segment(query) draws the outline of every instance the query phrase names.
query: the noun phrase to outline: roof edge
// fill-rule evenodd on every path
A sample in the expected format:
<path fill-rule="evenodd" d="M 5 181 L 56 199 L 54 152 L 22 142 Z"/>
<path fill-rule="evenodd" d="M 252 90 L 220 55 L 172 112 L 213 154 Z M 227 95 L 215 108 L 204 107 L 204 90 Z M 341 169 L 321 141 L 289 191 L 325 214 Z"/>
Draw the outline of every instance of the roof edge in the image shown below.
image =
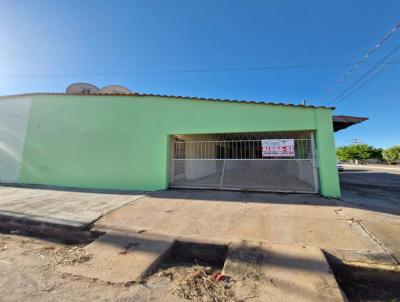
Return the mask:
<path fill-rule="evenodd" d="M 369 119 L 368 117 L 361 117 L 342 115 L 333 115 L 332 118 L 333 125 L 335 133 L 336 132 L 345 129 L 349 127 L 363 122 Z"/>
<path fill-rule="evenodd" d="M 298 104 L 282 103 L 248 100 L 226 99 L 222 99 L 199 97 L 180 96 L 172 95 L 151 94 L 143 93 L 115 94 L 94 93 L 92 94 L 72 94 L 53 92 L 55 93 L 47 92 L 35 92 L 33 93 L 24 93 L 12 95 L 8 95 L 0 96 L 0 99 L 5 98 L 15 97 L 30 96 L 49 95 L 68 96 L 106 96 L 129 97 L 133 96 L 154 97 L 172 98 L 179 99 L 196 100 L 201 101 L 224 102 L 251 104 L 271 105 L 278 106 L 298 107 L 302 108 L 319 109 L 327 109 L 334 110 L 336 107 L 319 106 Z"/>

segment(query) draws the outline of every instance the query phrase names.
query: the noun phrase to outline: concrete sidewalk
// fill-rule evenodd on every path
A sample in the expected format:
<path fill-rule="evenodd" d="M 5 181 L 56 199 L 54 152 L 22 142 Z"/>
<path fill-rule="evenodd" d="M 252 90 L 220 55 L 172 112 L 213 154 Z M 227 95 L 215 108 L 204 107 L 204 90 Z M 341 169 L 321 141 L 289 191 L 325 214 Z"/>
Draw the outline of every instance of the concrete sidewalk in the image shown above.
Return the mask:
<path fill-rule="evenodd" d="M 335 201 L 312 195 L 294 195 L 214 191 L 178 190 L 159 192 L 146 196 L 103 217 L 94 224 L 94 229 L 104 231 L 136 232 L 141 231 L 178 238 L 189 241 L 197 241 L 224 244 L 242 239 L 270 243 L 303 246 L 313 246 L 332 251 L 343 251 L 339 254 L 354 252 L 370 253 L 388 258 L 381 246 L 375 241 L 351 215 L 352 208 L 346 208 L 345 204 L 338 206 Z"/>
<path fill-rule="evenodd" d="M 168 261 L 169 254 L 178 255 L 183 259 L 192 253 L 196 254 L 196 264 L 207 258 L 214 262 L 217 257 L 224 261 L 222 273 L 233 281 L 232 289 L 240 302 L 250 297 L 252 301 L 341 301 L 345 300 L 326 259 L 322 251 L 317 247 L 271 244 L 242 240 L 224 245 L 212 246 L 206 244 L 184 241 L 179 238 L 174 239 L 164 235 L 157 235 L 146 232 L 129 232 L 123 233 L 110 231 L 84 248 L 86 254 L 92 255 L 89 260 L 78 265 L 72 264 L 58 268 L 59 272 L 112 283 L 148 282 L 154 272 L 159 272 L 158 268 L 163 267 Z M 224 255 L 225 248 L 227 252 L 226 260 Z"/>
<path fill-rule="evenodd" d="M 332 282 L 321 249 L 346 262 L 392 269 L 399 266 L 400 247 L 396 238 L 400 224 L 399 217 L 382 212 L 366 210 L 354 204 L 343 201 L 323 198 L 316 195 L 257 193 L 202 190 L 174 190 L 154 192 L 145 194 L 109 194 L 97 192 L 79 192 L 0 187 L 0 210 L 3 214 L 0 223 L 4 222 L 4 217 L 25 221 L 31 227 L 36 224 L 61 226 L 74 236 L 73 230 L 77 231 L 91 227 L 92 231 L 106 232 L 104 236 L 84 248 L 93 256 L 88 263 L 72 267 L 67 267 L 62 272 L 113 282 L 137 281 L 162 258 L 176 241 L 184 242 L 230 246 L 235 242 L 245 241 L 252 245 L 265 247 L 265 254 L 253 256 L 250 247 L 248 260 L 265 258 L 265 271 L 256 271 L 257 278 L 251 282 L 262 295 L 272 291 L 277 299 L 293 284 L 306 300 L 319 301 L 323 294 L 333 295 L 332 300 L 340 300 L 339 292 Z M 315 280 L 306 286 L 293 280 L 290 275 L 301 280 Z M 258 278 L 269 276 L 269 286 L 263 287 Z M 230 270 L 229 262 L 235 254 L 229 254 L 226 269 Z M 244 260 L 243 270 L 251 269 L 251 263 L 247 265 Z M 281 282 L 277 289 L 275 281 Z M 306 268 L 303 263 L 311 263 Z"/>
<path fill-rule="evenodd" d="M 323 198 L 316 195 L 292 194 L 254 193 L 202 190 L 174 190 L 140 194 L 109 194 L 102 192 L 81 192 L 26 188 L 0 187 L 0 227 L 5 227 L 10 230 L 23 230 L 55 236 L 72 240 L 81 234 L 83 230 L 99 232 L 118 232 L 131 233 L 144 232 L 191 241 L 211 242 L 225 244 L 238 240 L 246 240 L 280 244 L 313 246 L 331 251 L 335 251 L 339 254 L 358 252 L 362 254 L 380 255 L 385 259 L 389 250 L 398 256 L 400 248 L 396 244 L 392 249 L 389 245 L 386 250 L 374 239 L 374 235 L 365 230 L 368 227 L 376 229 L 382 225 L 377 222 L 384 217 L 383 213 L 364 210 L 351 203 Z M 380 242 L 390 243 L 399 221 L 397 216 L 392 216 L 389 224 L 385 224 L 387 232 L 377 231 Z M 384 262 L 390 263 L 391 257 Z"/>
<path fill-rule="evenodd" d="M 346 301 L 321 250 L 315 247 L 299 246 L 292 246 L 241 241 L 231 245 L 224 266 L 223 273 L 237 281 L 233 286 L 240 295 L 238 297 L 239 301 L 243 301 L 248 297 L 259 297 L 258 301 L 332 301 Z"/>
<path fill-rule="evenodd" d="M 116 280 L 136 281 L 158 262 L 171 247 L 173 239 L 180 242 L 225 245 L 229 250 L 224 270 L 227 275 L 237 280 L 238 291 L 245 297 L 256 295 L 255 301 L 290 301 L 296 299 L 300 301 L 345 301 L 331 271 L 322 250 L 349 263 L 393 268 L 398 265 L 394 257 L 368 232 L 363 224 L 352 216 L 356 212 L 359 218 L 366 212 L 361 209 L 353 209 L 350 205 L 312 195 L 290 195 L 276 194 L 185 190 L 172 190 L 152 193 L 103 217 L 95 223 L 94 228 L 110 235 L 99 239 L 100 245 L 95 242 L 86 248 L 93 254 L 93 260 L 80 267 L 68 267 L 61 271 L 112 282 Z M 245 242 L 245 247 L 233 245 L 237 242 Z"/>
<path fill-rule="evenodd" d="M 95 191 L 87 192 L 68 190 L 60 190 L 36 188 L 27 188 L 0 186 L 0 226 L 4 229 L 30 231 L 47 235 L 55 235 L 67 239 L 73 239 L 74 236 L 78 236 L 80 231 L 84 230 L 88 230 L 92 223 L 104 215 L 120 207 L 136 200 L 142 197 L 141 193 L 133 194 L 110 194 Z"/>

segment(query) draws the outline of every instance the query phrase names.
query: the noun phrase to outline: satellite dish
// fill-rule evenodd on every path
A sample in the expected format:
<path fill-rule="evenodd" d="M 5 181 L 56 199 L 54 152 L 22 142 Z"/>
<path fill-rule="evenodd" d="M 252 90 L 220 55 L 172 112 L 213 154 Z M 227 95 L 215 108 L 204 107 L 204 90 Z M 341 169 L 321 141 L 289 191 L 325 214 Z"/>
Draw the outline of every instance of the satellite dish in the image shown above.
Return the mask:
<path fill-rule="evenodd" d="M 69 94 L 94 94 L 98 92 L 99 90 L 99 88 L 91 84 L 87 83 L 75 83 L 70 85 L 69 85 L 66 90 L 66 93 Z"/>
<path fill-rule="evenodd" d="M 110 86 L 106 86 L 100 89 L 99 92 L 101 94 L 130 94 L 131 92 L 129 89 L 123 86 L 117 85 L 108 85 Z"/>

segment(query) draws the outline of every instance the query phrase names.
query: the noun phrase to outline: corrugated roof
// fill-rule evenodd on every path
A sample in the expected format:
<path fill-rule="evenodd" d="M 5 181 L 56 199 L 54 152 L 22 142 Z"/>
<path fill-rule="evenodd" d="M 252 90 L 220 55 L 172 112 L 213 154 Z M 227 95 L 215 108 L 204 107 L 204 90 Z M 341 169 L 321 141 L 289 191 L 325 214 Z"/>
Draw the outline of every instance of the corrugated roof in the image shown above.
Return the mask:
<path fill-rule="evenodd" d="M 88 96 L 118 96 L 122 97 L 133 96 L 156 97 L 170 98 L 191 100 L 200 101 L 226 102 L 253 104 L 275 105 L 280 106 L 298 107 L 307 108 L 318 108 L 329 109 L 334 110 L 334 107 L 319 106 L 296 104 L 271 102 L 263 101 L 246 100 L 224 99 L 207 98 L 199 97 L 179 96 L 171 95 L 151 94 L 141 93 L 119 94 L 71 94 L 61 93 L 39 92 L 34 93 L 25 93 L 21 94 L 0 96 L 0 98 L 11 97 L 25 96 L 44 95 L 65 95 Z"/>
<path fill-rule="evenodd" d="M 344 116 L 346 115 L 335 115 L 333 116 L 332 116 L 334 131 L 336 132 L 343 129 L 347 128 L 351 126 L 362 122 L 368 120 L 368 118 L 366 117 Z"/>
<path fill-rule="evenodd" d="M 340 115 L 337 115 L 333 116 L 334 121 L 339 122 L 346 122 L 355 123 L 364 121 L 369 119 L 366 117 L 358 117 L 352 116 Z"/>

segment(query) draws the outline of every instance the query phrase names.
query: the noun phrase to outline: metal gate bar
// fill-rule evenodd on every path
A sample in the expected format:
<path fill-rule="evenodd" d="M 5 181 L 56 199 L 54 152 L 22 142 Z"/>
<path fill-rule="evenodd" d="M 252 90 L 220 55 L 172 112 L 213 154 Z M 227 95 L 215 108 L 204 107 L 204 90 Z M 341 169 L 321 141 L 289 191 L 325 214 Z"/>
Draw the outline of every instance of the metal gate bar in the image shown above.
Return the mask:
<path fill-rule="evenodd" d="M 261 140 L 255 140 L 183 141 L 173 142 L 172 146 L 170 187 L 236 189 L 284 192 L 298 192 L 313 193 L 318 192 L 318 182 L 316 172 L 315 156 L 313 138 L 308 139 L 294 139 L 295 157 L 262 157 Z"/>

